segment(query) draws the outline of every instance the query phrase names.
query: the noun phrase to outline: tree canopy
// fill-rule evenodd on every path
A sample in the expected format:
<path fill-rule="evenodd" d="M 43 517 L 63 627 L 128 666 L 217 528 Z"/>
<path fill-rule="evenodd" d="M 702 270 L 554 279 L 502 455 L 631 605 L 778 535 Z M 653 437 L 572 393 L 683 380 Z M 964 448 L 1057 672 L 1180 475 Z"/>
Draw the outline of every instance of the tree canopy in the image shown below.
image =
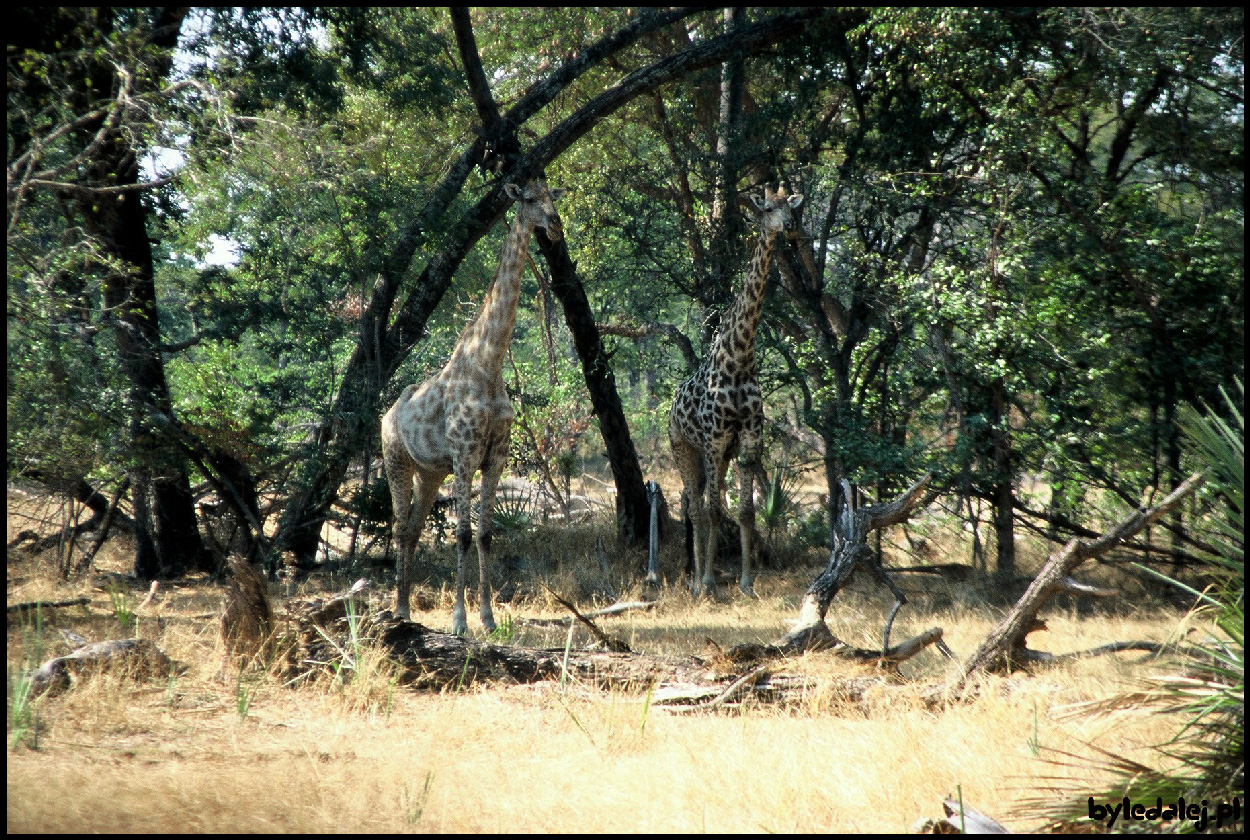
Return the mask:
<path fill-rule="evenodd" d="M 1187 475 L 1176 418 L 1186 403 L 1221 409 L 1220 389 L 1244 379 L 1244 22 L 1240 9 L 312 9 L 19 9 L 8 39 L 8 469 L 60 487 L 126 485 L 140 550 L 135 572 L 150 577 L 212 566 L 195 531 L 195 500 L 212 490 L 244 524 L 252 559 L 314 561 L 321 529 L 355 466 L 365 478 L 353 504 L 365 511 L 377 482 L 378 418 L 403 387 L 438 370 L 491 281 L 509 202 L 502 185 L 541 173 L 570 193 L 561 203 L 565 241 L 538 239 L 513 341 L 514 461 L 557 495 L 579 452 L 604 453 L 617 487 L 618 534 L 626 541 L 646 540 L 645 463 L 667 458 L 666 417 L 673 390 L 696 364 L 739 285 L 750 245 L 736 199 L 773 184 L 804 194 L 801 239 L 778 254 L 758 337 L 772 465 L 822 465 L 831 514 L 863 494 L 884 501 L 929 471 L 976 523 L 988 505 L 997 569 L 1012 569 L 1015 531 L 1024 525 L 1058 538 L 1074 533 L 1082 506 L 1106 493 L 1134 506 Z M 1184 557 L 1188 532 L 1175 520 L 1171 550 Z M 1024 490 L 1036 482 L 1051 489 L 1043 502 Z"/>

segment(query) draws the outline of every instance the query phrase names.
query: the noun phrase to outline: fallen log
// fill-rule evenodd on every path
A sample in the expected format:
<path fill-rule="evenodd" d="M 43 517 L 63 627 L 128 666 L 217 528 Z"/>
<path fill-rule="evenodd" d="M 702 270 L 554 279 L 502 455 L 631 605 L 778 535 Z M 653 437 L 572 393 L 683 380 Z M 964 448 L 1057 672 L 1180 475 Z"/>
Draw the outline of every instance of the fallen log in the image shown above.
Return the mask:
<path fill-rule="evenodd" d="M 164 678 L 179 667 L 150 640 L 141 638 L 104 641 L 87 645 L 67 655 L 47 660 L 32 676 L 32 694 L 57 693 L 70 687 L 73 681 L 89 674 L 108 670 L 125 674 L 136 679 Z"/>
<path fill-rule="evenodd" d="M 618 602 L 604 608 L 580 613 L 585 618 L 594 618 L 617 615 L 634 610 L 644 610 L 653 608 L 660 602 L 656 601 L 634 601 L 630 602 Z M 555 618 L 516 618 L 517 623 L 535 627 L 568 627 L 577 619 L 572 615 Z"/>
<path fill-rule="evenodd" d="M 838 639 L 823 621 L 798 632 L 793 631 L 776 643 L 768 645 L 750 644 L 738 645 L 725 652 L 724 657 L 729 661 L 739 663 L 794 656 L 806 652 L 827 651 L 832 655 L 869 664 L 896 664 L 912 657 L 932 644 L 947 658 L 953 658 L 953 653 L 943 640 L 943 630 L 939 627 L 934 627 L 885 650 L 856 648 Z"/>
<path fill-rule="evenodd" d="M 1013 608 L 993 630 L 964 665 L 960 676 L 952 686 L 957 691 L 962 689 L 972 675 L 981 672 L 1009 672 L 1029 662 L 1046 661 L 1045 656 L 1054 656 L 1027 649 L 1027 635 L 1046 626 L 1038 617 L 1038 613 L 1055 594 L 1072 590 L 1070 574 L 1078 566 L 1086 561 L 1100 556 L 1172 510 L 1203 484 L 1202 474 L 1193 474 L 1155 507 L 1136 511 L 1098 539 L 1089 542 L 1075 537 L 1051 557 Z M 1113 650 L 1115 646 L 1104 646 L 1104 653 Z"/>
<path fill-rule="evenodd" d="M 57 601 L 34 601 L 8 605 L 7 613 L 10 618 L 17 616 L 24 617 L 39 610 L 53 609 L 86 605 L 90 603 L 90 599 L 85 597 Z"/>
<path fill-rule="evenodd" d="M 664 707 L 669 706 L 674 711 L 687 712 L 712 710 L 736 699 L 768 676 L 770 672 L 770 666 L 766 664 L 759 666 L 735 680 L 726 688 L 707 702 L 690 705 L 678 706 L 673 703 L 678 698 L 672 694 L 666 693 L 657 698 L 653 694 L 653 705 Z M 689 695 L 682 695 L 680 699 L 686 699 Z"/>
<path fill-rule="evenodd" d="M 401 667 L 400 682 L 418 688 L 455 689 L 483 682 L 525 683 L 572 678 L 598 686 L 640 690 L 666 680 L 693 681 L 707 680 L 708 665 L 698 657 L 665 657 L 624 652 L 526 648 L 492 644 L 433 630 L 420 624 L 395 618 L 386 610 L 373 618 L 374 626 L 367 632 Z"/>

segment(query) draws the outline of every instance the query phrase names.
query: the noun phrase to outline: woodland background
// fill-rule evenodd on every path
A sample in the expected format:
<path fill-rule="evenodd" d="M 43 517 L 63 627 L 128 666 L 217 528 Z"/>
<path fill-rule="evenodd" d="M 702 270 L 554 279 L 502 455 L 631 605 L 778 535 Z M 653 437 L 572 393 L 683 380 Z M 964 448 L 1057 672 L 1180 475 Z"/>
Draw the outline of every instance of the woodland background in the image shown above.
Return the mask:
<path fill-rule="evenodd" d="M 570 192 L 560 205 L 567 241 L 534 249 L 507 373 L 516 411 L 511 476 L 526 476 L 567 512 L 575 475 L 611 475 L 620 545 L 645 544 L 649 510 L 643 481 L 668 467 L 667 414 L 673 388 L 693 370 L 740 281 L 750 236 L 735 199 L 779 182 L 804 195 L 801 239 L 778 256 L 757 345 L 768 420 L 766 466 L 777 489 L 814 470 L 825 505 L 795 514 L 787 527 L 813 545 L 824 545 L 845 493 L 886 501 L 927 471 L 974 536 L 973 564 L 1010 573 L 1022 530 L 1063 542 L 1103 505 L 1133 508 L 1174 488 L 1188 473 L 1176 417 L 1184 404 L 1228 410 L 1219 392 L 1244 379 L 1244 23 L 1241 9 L 366 9 L 22 8 L 8 13 L 7 408 L 9 476 L 66 494 L 135 535 L 134 574 L 145 580 L 221 570 L 224 552 L 208 538 L 210 517 L 229 517 L 241 551 L 256 562 L 317 565 L 327 521 L 384 546 L 391 506 L 379 465 L 378 418 L 403 387 L 436 372 L 490 283 L 509 205 L 502 184 L 540 174 Z M 1148 550 L 1183 565 L 1196 549 L 1182 513 Z"/>

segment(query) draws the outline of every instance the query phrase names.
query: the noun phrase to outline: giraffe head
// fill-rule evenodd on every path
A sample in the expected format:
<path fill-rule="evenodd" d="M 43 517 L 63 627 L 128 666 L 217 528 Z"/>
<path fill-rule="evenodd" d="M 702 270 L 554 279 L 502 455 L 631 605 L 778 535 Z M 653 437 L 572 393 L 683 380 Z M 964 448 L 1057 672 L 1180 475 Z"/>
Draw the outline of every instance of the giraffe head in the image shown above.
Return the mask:
<path fill-rule="evenodd" d="M 559 242 L 563 237 L 562 223 L 553 203 L 564 194 L 564 189 L 549 189 L 544 179 L 531 179 L 522 188 L 513 183 L 505 183 L 505 191 L 509 198 L 517 202 L 518 221 L 532 229 L 541 227 L 552 242 Z"/>
<path fill-rule="evenodd" d="M 798 230 L 792 211 L 798 208 L 804 199 L 804 195 L 800 194 L 789 195 L 783 186 L 775 191 L 766 186 L 763 200 L 755 195 L 749 196 L 749 202 L 743 202 L 765 235 L 773 236 L 784 232 L 789 239 L 797 238 Z"/>

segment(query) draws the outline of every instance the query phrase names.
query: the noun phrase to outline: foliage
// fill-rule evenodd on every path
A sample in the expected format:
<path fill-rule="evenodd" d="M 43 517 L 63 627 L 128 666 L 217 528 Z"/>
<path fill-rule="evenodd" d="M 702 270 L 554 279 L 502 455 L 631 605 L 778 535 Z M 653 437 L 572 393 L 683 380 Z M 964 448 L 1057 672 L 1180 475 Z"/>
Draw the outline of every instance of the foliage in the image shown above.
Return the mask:
<path fill-rule="evenodd" d="M 1189 802 L 1231 802 L 1245 797 L 1244 732 L 1244 413 L 1241 407 L 1245 392 L 1238 382 L 1240 400 L 1235 401 L 1224 394 L 1226 414 L 1186 406 L 1182 421 L 1194 459 L 1206 473 L 1211 509 L 1204 521 L 1203 536 L 1213 548 L 1204 558 L 1214 583 L 1203 591 L 1153 571 L 1155 575 L 1195 597 L 1197 605 L 1183 622 L 1201 634 L 1187 648 L 1184 671 L 1180 675 L 1150 678 L 1146 689 L 1111 704 L 1128 705 L 1178 717 L 1183 723 L 1170 742 L 1157 746 L 1161 767 L 1149 766 L 1106 752 L 1098 763 L 1112 773 L 1113 781 L 1106 790 L 1092 794 L 1096 802 L 1117 801 L 1126 796 L 1133 802 L 1175 802 L 1182 796 Z M 1060 825 L 1087 815 L 1087 792 L 1081 791 L 1078 803 L 1068 801 L 1039 808 L 1038 812 Z M 1194 831 L 1195 825 L 1191 821 L 1180 825 L 1181 831 Z"/>
<path fill-rule="evenodd" d="M 44 627 L 41 609 L 36 605 L 33 624 L 25 617 L 21 626 L 25 656 L 20 664 L 9 663 L 7 669 L 6 689 L 8 712 L 8 725 L 11 735 L 10 747 L 15 750 L 24 742 L 31 749 L 37 749 L 40 724 L 34 687 L 34 671 L 41 663 L 44 643 L 43 636 Z"/>
<path fill-rule="evenodd" d="M 667 461 L 667 404 L 706 342 L 741 280 L 750 228 L 722 199 L 780 181 L 804 195 L 801 241 L 779 249 L 756 346 L 771 441 L 785 441 L 785 463 L 822 461 L 835 509 L 843 478 L 884 498 L 927 470 L 951 491 L 1009 508 L 1001 530 L 1023 517 L 1060 539 L 1101 491 L 1128 501 L 1180 478 L 1180 406 L 1214 401 L 1220 384 L 1244 375 L 1243 26 L 1240 10 L 896 8 L 836 11 L 769 49 L 691 71 L 623 104 L 549 163 L 547 178 L 570 192 L 560 204 L 569 247 L 621 388 L 638 451 Z M 438 192 L 485 129 L 467 84 L 451 20 L 443 9 L 202 9 L 187 14 L 176 68 L 126 101 L 91 87 L 83 73 L 97 51 L 135 79 L 158 77 L 162 55 L 145 41 L 146 11 L 118 10 L 88 52 L 10 49 L 10 148 L 8 410 L 10 471 L 109 479 L 131 463 L 137 392 L 102 284 L 117 259 L 66 219 L 64 195 L 21 172 L 70 179 L 83 138 L 63 128 L 95 108 L 114 108 L 157 175 L 179 168 L 176 181 L 144 191 L 170 411 L 189 445 L 232 456 L 284 512 L 316 483 L 306 477 L 342 443 L 341 463 L 368 464 L 377 447 L 377 417 L 405 386 L 438 371 L 490 283 L 503 226 L 464 242 L 463 230 L 497 175 L 472 165 L 451 195 Z M 547 143 L 549 131 L 631 73 L 779 12 L 694 12 L 573 73 L 560 69 L 592 46 L 639 23 L 639 9 L 475 9 L 470 17 L 490 92 L 502 110 L 559 81 L 559 93 L 516 128 L 523 149 Z M 598 449 L 587 442 L 593 414 L 543 279 L 526 280 L 512 348 L 513 464 L 567 503 L 573 474 Z M 378 524 L 389 518 L 377 483 L 354 506 Z M 736 122 L 720 110 L 734 66 L 743 78 Z M 220 480 L 204 458 L 188 466 L 196 479 Z M 152 458 L 186 458 L 164 438 Z M 445 293 L 428 272 L 452 265 Z M 1192 554 L 1194 542 L 1178 531 L 1174 547 Z M 1033 478 L 1051 491 L 1032 498 Z"/>
<path fill-rule="evenodd" d="M 110 584 L 108 592 L 111 608 L 120 628 L 123 633 L 133 634 L 136 616 L 133 601 L 127 589 L 119 583 Z"/>
<path fill-rule="evenodd" d="M 777 530 L 784 530 L 786 524 L 796 511 L 795 493 L 797 482 L 794 476 L 781 467 L 776 467 L 766 487 L 763 503 L 759 507 L 759 514 L 767 531 L 768 539 L 772 541 Z"/>

